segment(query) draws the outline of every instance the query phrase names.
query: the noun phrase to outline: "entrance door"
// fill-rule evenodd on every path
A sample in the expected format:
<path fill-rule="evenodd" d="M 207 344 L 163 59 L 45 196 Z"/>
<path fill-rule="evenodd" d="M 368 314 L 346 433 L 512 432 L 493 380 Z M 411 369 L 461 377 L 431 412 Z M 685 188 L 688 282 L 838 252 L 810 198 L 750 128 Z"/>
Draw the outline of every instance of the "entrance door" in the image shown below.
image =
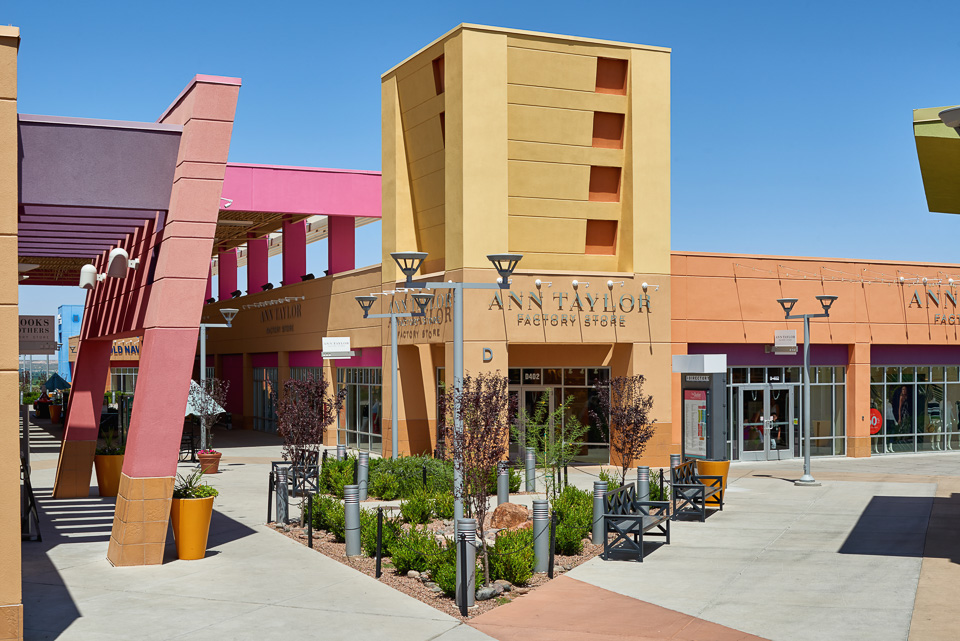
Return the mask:
<path fill-rule="evenodd" d="M 543 398 L 544 402 L 543 410 L 543 419 L 551 421 L 550 427 L 551 437 L 553 428 L 552 421 L 552 416 L 554 409 L 554 401 L 552 388 L 524 386 L 522 391 L 518 388 L 511 388 L 510 393 L 512 398 L 515 394 L 518 400 L 517 433 L 511 433 L 510 446 L 510 457 L 512 461 L 521 462 L 524 458 L 526 438 L 526 416 L 535 417 L 538 411 L 538 404 Z"/>
<path fill-rule="evenodd" d="M 793 457 L 793 386 L 756 385 L 739 387 L 740 393 L 740 427 L 738 431 L 740 440 L 740 460 L 779 460 Z"/>

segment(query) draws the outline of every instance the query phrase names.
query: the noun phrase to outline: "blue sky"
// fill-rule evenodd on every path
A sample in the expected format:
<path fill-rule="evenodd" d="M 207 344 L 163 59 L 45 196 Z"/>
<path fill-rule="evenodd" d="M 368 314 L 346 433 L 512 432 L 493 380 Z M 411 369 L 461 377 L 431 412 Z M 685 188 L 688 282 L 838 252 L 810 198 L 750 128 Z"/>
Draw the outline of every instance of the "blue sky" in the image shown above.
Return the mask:
<path fill-rule="evenodd" d="M 953 66 L 960 57 L 960 35 L 942 3 L 924 2 L 634 2 L 336 3 L 170 2 L 160 5 L 131 2 L 44 2 L 16 0 L 0 19 L 20 27 L 19 110 L 24 113 L 154 121 L 196 72 L 243 78 L 230 155 L 230 161 L 380 170 L 380 73 L 462 21 L 672 47 L 672 247 L 679 250 L 960 262 L 954 238 L 960 230 L 960 219 L 927 211 L 913 141 L 911 109 L 960 103 L 960 89 Z M 80 289 L 21 287 L 21 313 L 54 313 L 58 303 L 83 303 Z M 379 262 L 378 228 L 369 225 L 360 235 L 359 262 Z M 322 272 L 326 248 L 314 247 L 309 258 L 311 271 Z M 271 281 L 278 281 L 279 265 L 272 265 Z"/>

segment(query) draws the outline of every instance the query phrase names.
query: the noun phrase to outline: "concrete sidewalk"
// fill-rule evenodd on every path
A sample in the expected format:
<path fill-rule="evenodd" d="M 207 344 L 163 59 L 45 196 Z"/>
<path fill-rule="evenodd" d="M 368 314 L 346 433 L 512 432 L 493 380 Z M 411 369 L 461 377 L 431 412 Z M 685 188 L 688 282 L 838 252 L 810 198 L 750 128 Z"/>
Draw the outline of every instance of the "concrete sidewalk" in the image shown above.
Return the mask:
<path fill-rule="evenodd" d="M 44 543 L 23 542 L 26 639 L 189 639 L 214 636 L 227 639 L 280 639 L 292 635 L 330 639 L 437 639 L 445 641 L 484 639 L 637 639 L 769 639 L 780 641 L 867 639 L 956 639 L 960 616 L 951 596 L 960 580 L 960 453 L 814 460 L 814 475 L 824 483 L 820 488 L 797 488 L 790 481 L 800 475 L 801 461 L 732 465 L 725 511 L 700 522 L 675 522 L 672 545 L 651 547 L 643 564 L 592 560 L 546 586 L 464 624 L 265 527 L 268 462 L 280 459 L 280 441 L 274 436 L 251 432 L 218 433 L 217 447 L 223 451 L 222 474 L 208 478 L 222 493 L 216 502 L 207 557 L 200 561 L 177 561 L 170 534 L 163 566 L 113 569 L 105 559 L 114 502 L 100 497 L 54 501 L 49 498 L 57 455 L 58 428 L 34 429 L 34 484 L 38 489 Z M 571 471 L 570 482 L 590 490 L 598 468 Z M 517 502 L 530 503 L 532 495 L 516 497 Z"/>

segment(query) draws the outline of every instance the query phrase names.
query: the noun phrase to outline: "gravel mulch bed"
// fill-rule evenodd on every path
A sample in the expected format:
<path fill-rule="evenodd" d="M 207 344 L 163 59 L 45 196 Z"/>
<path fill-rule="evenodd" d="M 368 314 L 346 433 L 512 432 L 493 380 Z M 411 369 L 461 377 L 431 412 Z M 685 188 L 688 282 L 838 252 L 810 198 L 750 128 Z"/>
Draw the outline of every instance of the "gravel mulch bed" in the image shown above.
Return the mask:
<path fill-rule="evenodd" d="M 475 602 L 477 607 L 471 608 L 468 617 L 462 617 L 454 600 L 441 593 L 435 593 L 419 580 L 396 574 L 387 557 L 383 561 L 380 582 L 421 601 L 453 617 L 465 621 L 519 598 L 551 580 L 544 574 L 535 574 L 525 586 L 514 586 L 512 590 L 492 599 Z M 367 556 L 347 557 L 345 553 L 345 543 L 338 543 L 332 534 L 321 530 L 314 530 L 313 549 L 332 559 L 375 578 L 375 559 Z M 602 552 L 602 545 L 585 544 L 582 554 L 575 556 L 555 556 L 555 577 L 561 575 Z M 307 546 L 307 530 L 295 524 L 284 526 L 271 522 L 268 526 L 280 533 Z"/>

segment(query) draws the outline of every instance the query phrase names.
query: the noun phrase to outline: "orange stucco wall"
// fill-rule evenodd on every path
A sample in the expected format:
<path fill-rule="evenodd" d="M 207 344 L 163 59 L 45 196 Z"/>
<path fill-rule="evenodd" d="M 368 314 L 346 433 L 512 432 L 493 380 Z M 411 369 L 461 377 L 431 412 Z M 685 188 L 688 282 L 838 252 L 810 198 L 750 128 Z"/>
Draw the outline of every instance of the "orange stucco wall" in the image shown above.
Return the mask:
<path fill-rule="evenodd" d="M 888 345 L 929 346 L 960 346 L 960 321 L 956 301 L 960 301 L 960 289 L 952 280 L 960 281 L 960 265 L 812 258 L 672 252 L 672 332 L 674 353 L 686 353 L 690 343 L 772 345 L 775 330 L 796 329 L 798 342 L 803 340 L 803 321 L 786 321 L 778 298 L 799 298 L 793 313 L 818 313 L 822 311 L 814 296 L 825 294 L 838 296 L 827 319 L 811 320 L 811 352 L 820 344 L 847 346 L 847 402 L 846 419 L 847 451 L 849 456 L 870 456 L 869 429 L 871 346 Z M 680 410 L 679 375 L 674 375 L 673 411 Z M 913 364 L 924 365 L 922 356 Z"/>

